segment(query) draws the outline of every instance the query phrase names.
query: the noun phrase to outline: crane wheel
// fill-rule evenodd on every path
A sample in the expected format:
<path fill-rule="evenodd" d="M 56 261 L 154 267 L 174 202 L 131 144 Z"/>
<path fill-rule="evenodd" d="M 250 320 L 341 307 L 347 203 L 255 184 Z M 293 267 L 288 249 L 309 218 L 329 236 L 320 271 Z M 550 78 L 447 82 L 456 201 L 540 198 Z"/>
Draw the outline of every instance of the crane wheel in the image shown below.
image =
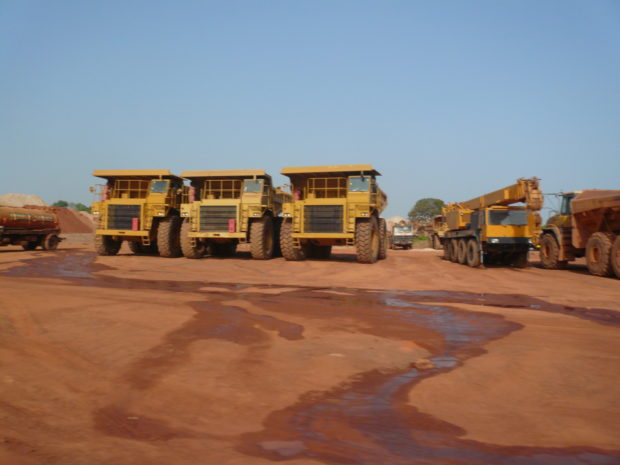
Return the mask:
<path fill-rule="evenodd" d="M 163 257 L 170 258 L 180 257 L 182 253 L 180 242 L 181 218 L 176 215 L 160 220 L 157 232 L 157 240 L 159 255 Z"/>
<path fill-rule="evenodd" d="M 112 256 L 117 254 L 121 248 L 122 242 L 118 240 L 114 240 L 112 236 L 104 235 L 95 235 L 94 243 L 95 249 L 98 255 L 105 256 Z"/>
<path fill-rule="evenodd" d="M 615 240 L 612 247 L 611 252 L 611 266 L 614 273 L 617 278 L 620 279 L 620 235 L 618 235 Z"/>
<path fill-rule="evenodd" d="M 547 269 L 562 269 L 566 267 L 567 261 L 559 261 L 560 247 L 554 235 L 550 233 L 545 233 L 540 242 L 539 256 L 542 266 Z"/>
<path fill-rule="evenodd" d="M 481 264 L 480 249 L 478 242 L 475 238 L 467 240 L 467 253 L 466 257 L 467 265 L 471 267 L 477 267 Z"/>
<path fill-rule="evenodd" d="M 195 241 L 196 246 L 192 245 L 192 241 L 188 234 L 191 232 L 191 224 L 189 219 L 185 219 L 181 227 L 180 238 L 180 244 L 183 255 L 187 258 L 192 259 L 198 259 L 205 255 L 206 250 L 206 246 L 203 242 Z"/>
<path fill-rule="evenodd" d="M 599 276 L 609 276 L 611 273 L 611 250 L 616 238 L 614 234 L 602 232 L 593 233 L 586 243 L 586 261 L 589 272 L 594 275 Z"/>
<path fill-rule="evenodd" d="M 379 250 L 378 259 L 382 260 L 386 258 L 387 256 L 388 241 L 387 238 L 387 226 L 385 218 L 379 218 Z M 330 250 L 331 252 L 331 247 Z"/>
<path fill-rule="evenodd" d="M 454 262 L 454 263 L 458 262 L 458 239 L 450 239 L 450 261 Z"/>
<path fill-rule="evenodd" d="M 359 220 L 356 224 L 356 231 L 355 238 L 357 257 L 357 261 L 360 263 L 374 263 L 378 260 L 380 239 L 379 228 L 375 217 L 370 217 L 372 218 Z"/>
<path fill-rule="evenodd" d="M 274 233 L 273 222 L 271 216 L 265 216 L 263 217 L 252 221 L 250 235 L 250 251 L 253 259 L 264 260 L 272 258 L 274 247 Z"/>
<path fill-rule="evenodd" d="M 280 244 L 283 257 L 288 261 L 295 261 L 304 260 L 308 251 L 308 247 L 296 248 L 294 247 L 292 235 L 292 223 L 289 219 L 282 222 L 280 233 Z"/>
<path fill-rule="evenodd" d="M 457 253 L 457 259 L 458 263 L 463 264 L 465 264 L 467 259 L 467 239 L 459 239 L 457 245 L 458 250 Z"/>

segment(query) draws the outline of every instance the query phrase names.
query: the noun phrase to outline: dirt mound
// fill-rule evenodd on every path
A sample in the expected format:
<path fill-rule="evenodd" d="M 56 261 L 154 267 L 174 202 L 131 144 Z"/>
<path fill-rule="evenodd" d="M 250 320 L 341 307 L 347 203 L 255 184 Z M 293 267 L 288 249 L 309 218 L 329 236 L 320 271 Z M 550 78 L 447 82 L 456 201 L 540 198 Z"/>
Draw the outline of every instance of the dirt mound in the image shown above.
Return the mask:
<path fill-rule="evenodd" d="M 10 206 L 15 207 L 23 207 L 24 205 L 41 206 L 46 206 L 46 204 L 39 196 L 32 194 L 9 193 L 4 195 L 0 195 L 0 205 Z"/>

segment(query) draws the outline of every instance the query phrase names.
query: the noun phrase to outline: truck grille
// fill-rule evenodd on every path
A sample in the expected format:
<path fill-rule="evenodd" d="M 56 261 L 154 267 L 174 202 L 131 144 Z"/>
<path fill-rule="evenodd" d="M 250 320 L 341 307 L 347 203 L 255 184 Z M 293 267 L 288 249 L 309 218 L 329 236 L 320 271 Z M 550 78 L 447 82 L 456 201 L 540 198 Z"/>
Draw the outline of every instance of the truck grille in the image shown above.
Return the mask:
<path fill-rule="evenodd" d="M 343 209 L 342 205 L 306 205 L 304 208 L 304 232 L 313 233 L 343 233 Z"/>
<path fill-rule="evenodd" d="M 229 219 L 237 220 L 237 210 L 236 206 L 200 206 L 200 231 L 209 232 L 229 232 Z"/>
<path fill-rule="evenodd" d="M 140 205 L 108 205 L 108 229 L 125 230 L 132 230 L 133 218 L 138 218 L 138 229 L 140 229 Z"/>

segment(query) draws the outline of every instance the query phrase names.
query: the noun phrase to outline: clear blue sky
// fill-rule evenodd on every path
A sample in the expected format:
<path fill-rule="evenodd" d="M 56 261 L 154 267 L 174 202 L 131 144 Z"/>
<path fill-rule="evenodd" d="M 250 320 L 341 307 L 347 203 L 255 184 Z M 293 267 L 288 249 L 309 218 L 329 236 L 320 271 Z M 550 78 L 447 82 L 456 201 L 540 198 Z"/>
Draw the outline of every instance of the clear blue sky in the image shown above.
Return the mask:
<path fill-rule="evenodd" d="M 371 162 L 383 175 L 381 183 L 391 202 L 385 216 L 404 215 L 419 197 L 436 197 L 449 201 L 465 200 L 508 184 L 520 177 L 540 176 L 545 191 L 620 187 L 620 0 L 356 1 L 58 1 L 0 0 L 0 194 L 11 192 L 36 193 L 49 203 L 59 199 L 89 203 L 92 169 L 138 168 L 203 169 L 265 168 L 282 184 L 281 166 Z"/>

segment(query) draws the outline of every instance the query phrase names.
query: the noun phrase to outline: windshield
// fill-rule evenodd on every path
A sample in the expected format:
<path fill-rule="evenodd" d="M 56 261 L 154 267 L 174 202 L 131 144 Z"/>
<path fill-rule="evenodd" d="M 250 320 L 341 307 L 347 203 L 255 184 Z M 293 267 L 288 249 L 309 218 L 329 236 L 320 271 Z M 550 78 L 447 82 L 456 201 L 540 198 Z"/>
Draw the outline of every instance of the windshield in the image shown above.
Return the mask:
<path fill-rule="evenodd" d="M 411 234 L 412 232 L 412 227 L 410 226 L 395 226 L 394 228 L 394 232 L 396 233 L 400 233 Z"/>
<path fill-rule="evenodd" d="M 156 181 L 152 181 L 151 186 L 151 193 L 165 193 L 167 189 L 168 184 L 168 180 L 160 180 Z"/>
<path fill-rule="evenodd" d="M 244 181 L 243 192 L 246 193 L 260 193 L 262 189 L 262 180 L 246 180 Z"/>
<path fill-rule="evenodd" d="M 522 226 L 528 224 L 528 212 L 524 210 L 489 210 L 488 223 L 490 225 L 509 225 Z"/>
<path fill-rule="evenodd" d="M 574 199 L 575 195 L 576 194 L 566 194 L 562 199 L 560 214 L 565 215 L 570 215 L 571 213 L 571 204 L 570 202 Z"/>
<path fill-rule="evenodd" d="M 360 176 L 358 177 L 349 177 L 349 192 L 368 192 L 370 183 L 370 177 L 365 177 Z"/>

